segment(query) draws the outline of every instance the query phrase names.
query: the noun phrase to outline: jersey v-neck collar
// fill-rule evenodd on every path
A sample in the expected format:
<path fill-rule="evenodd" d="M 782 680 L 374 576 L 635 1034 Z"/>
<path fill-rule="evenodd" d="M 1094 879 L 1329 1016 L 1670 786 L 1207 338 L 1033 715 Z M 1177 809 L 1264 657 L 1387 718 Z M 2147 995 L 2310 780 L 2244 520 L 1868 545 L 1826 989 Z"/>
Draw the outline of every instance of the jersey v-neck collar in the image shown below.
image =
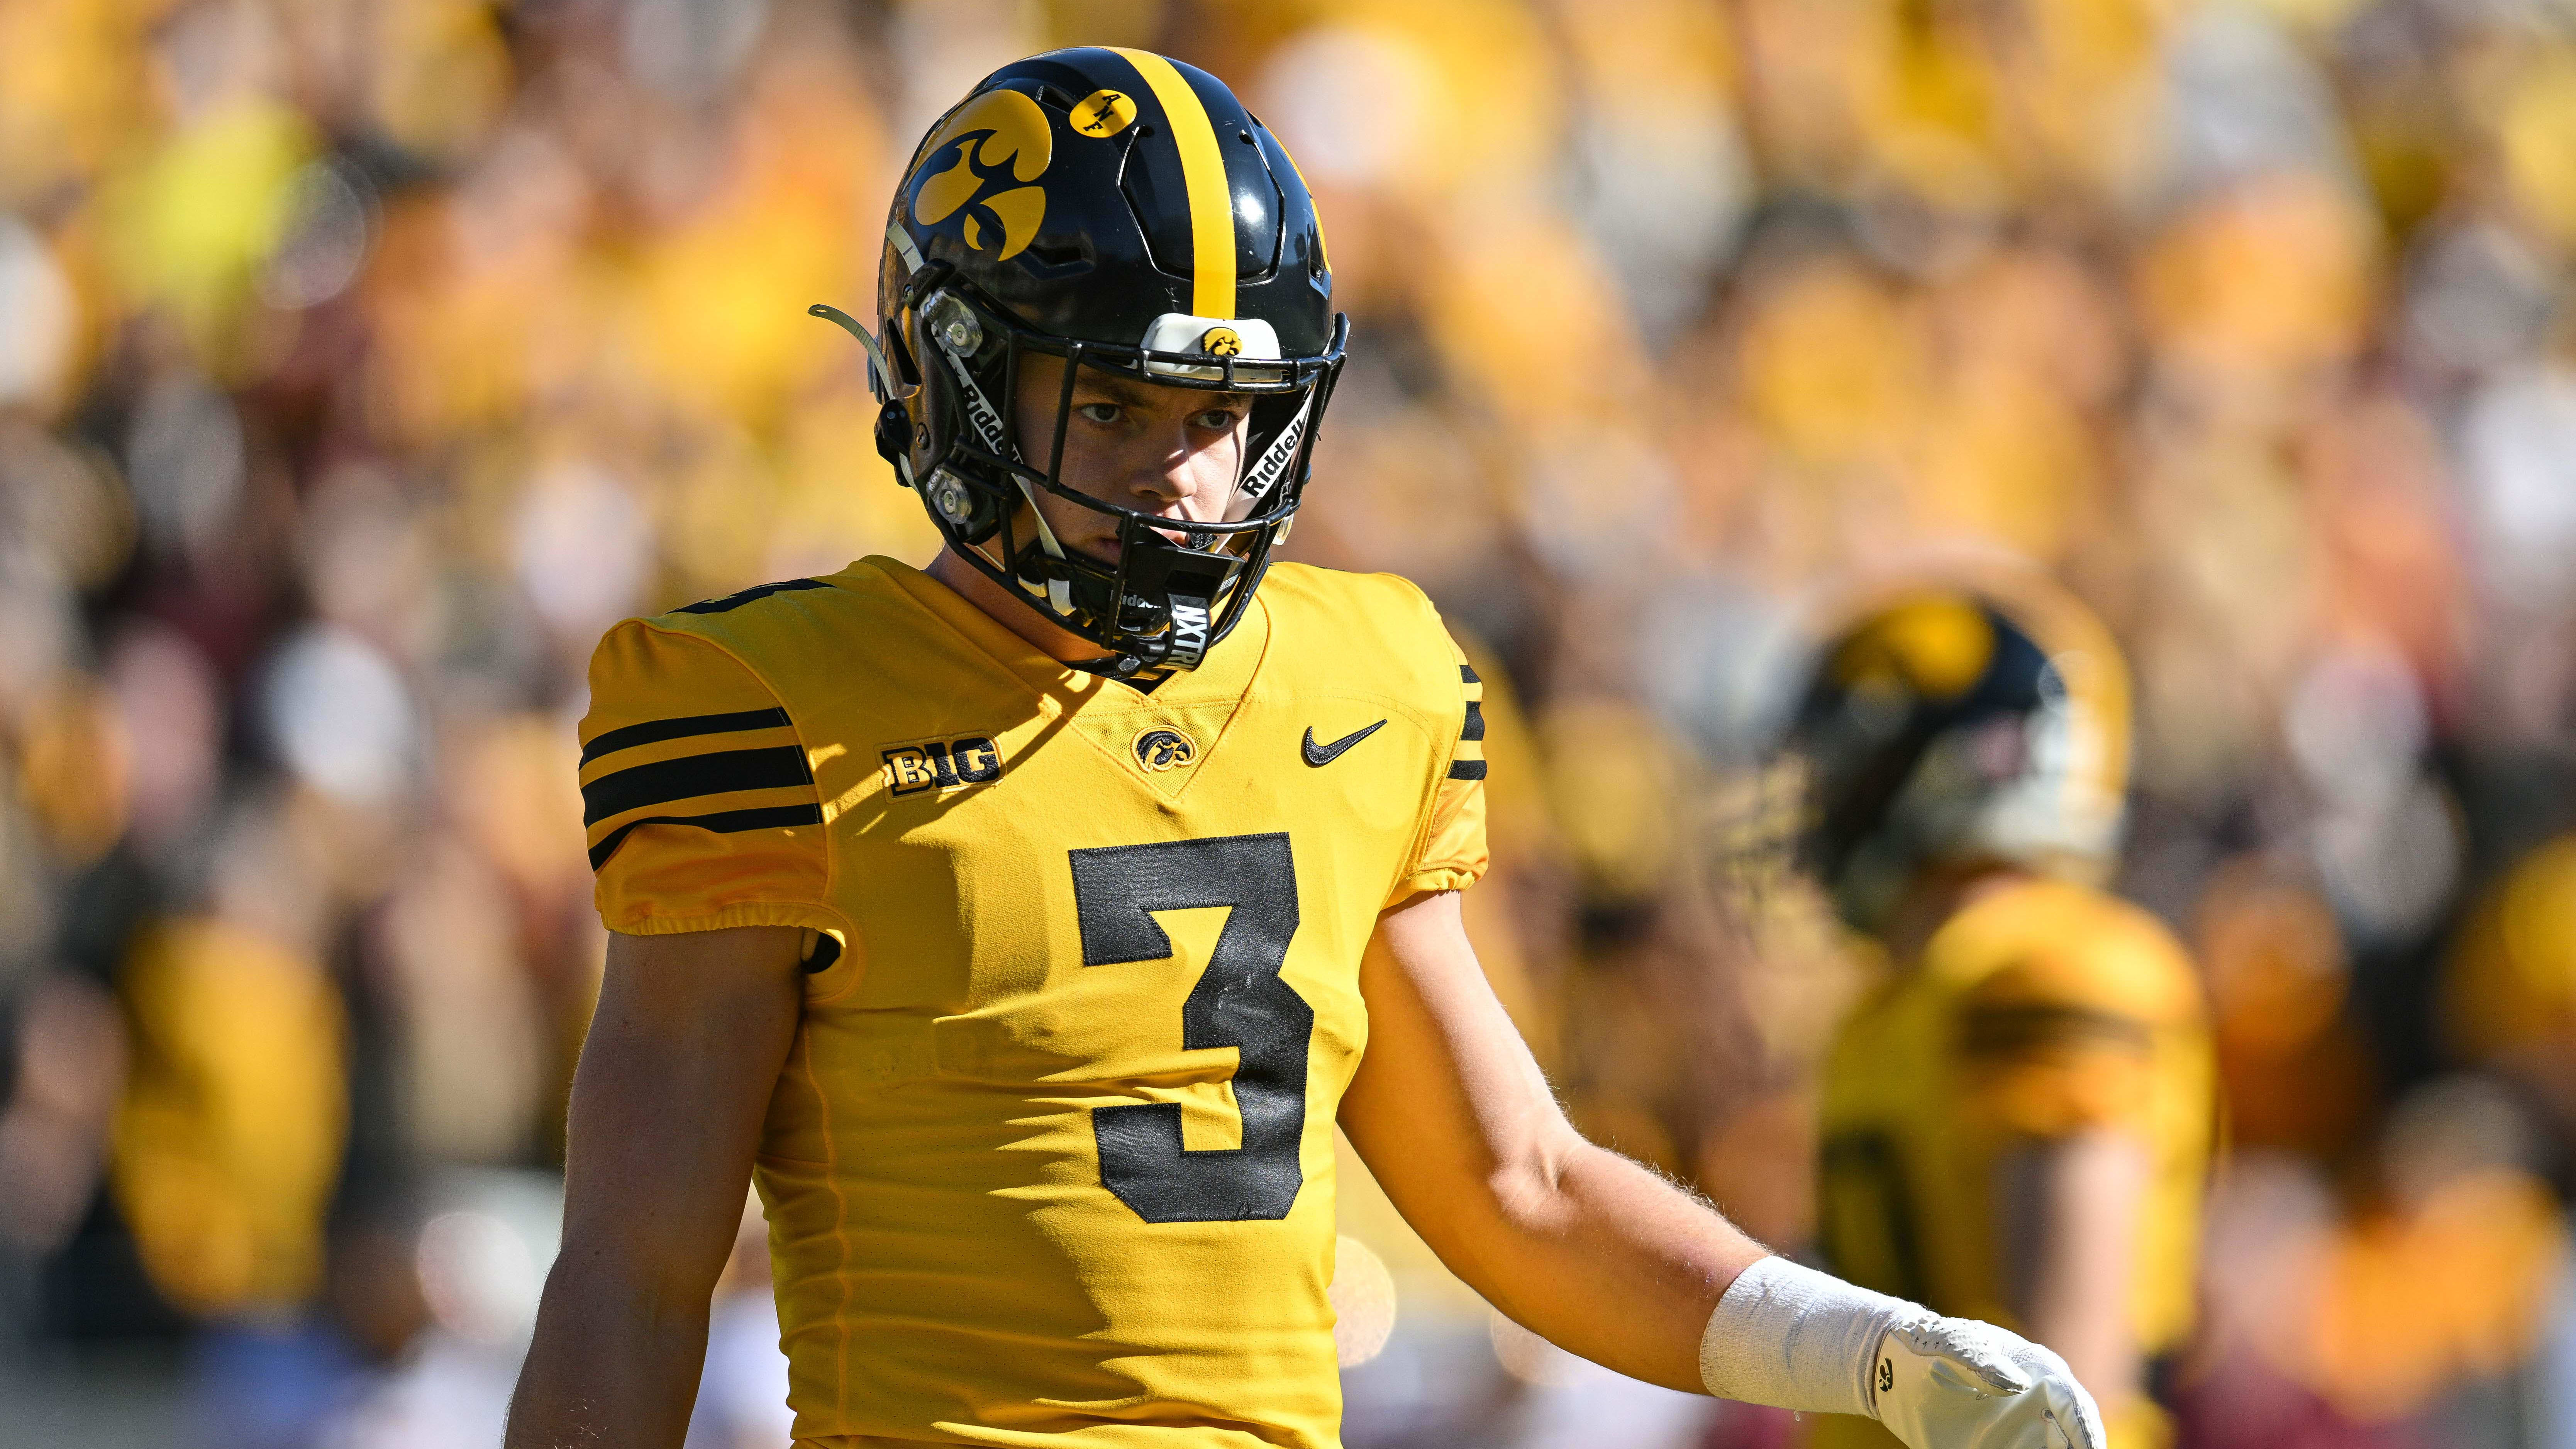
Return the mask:
<path fill-rule="evenodd" d="M 907 563 L 873 554 L 860 561 L 879 570 L 910 599 L 956 632 L 968 645 L 1045 698 L 1070 711 L 1095 703 L 1114 708 L 1161 706 L 1240 700 L 1267 651 L 1271 617 L 1257 592 L 1236 629 L 1220 642 L 1197 670 L 1175 671 L 1150 691 L 1069 667 L 1042 651 L 933 576 Z"/>

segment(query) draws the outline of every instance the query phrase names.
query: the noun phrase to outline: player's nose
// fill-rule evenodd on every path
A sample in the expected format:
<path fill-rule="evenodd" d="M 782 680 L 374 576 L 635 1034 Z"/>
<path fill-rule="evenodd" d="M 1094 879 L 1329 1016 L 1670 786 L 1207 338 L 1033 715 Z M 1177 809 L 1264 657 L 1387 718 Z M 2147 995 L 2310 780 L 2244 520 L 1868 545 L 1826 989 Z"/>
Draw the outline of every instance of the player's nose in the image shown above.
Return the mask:
<path fill-rule="evenodd" d="M 1168 437 L 1156 437 L 1156 445 L 1133 472 L 1130 486 L 1144 507 L 1181 506 L 1183 511 L 1230 480 L 1219 478 L 1220 468 L 1210 449 L 1192 447 L 1185 425 L 1174 424 Z"/>

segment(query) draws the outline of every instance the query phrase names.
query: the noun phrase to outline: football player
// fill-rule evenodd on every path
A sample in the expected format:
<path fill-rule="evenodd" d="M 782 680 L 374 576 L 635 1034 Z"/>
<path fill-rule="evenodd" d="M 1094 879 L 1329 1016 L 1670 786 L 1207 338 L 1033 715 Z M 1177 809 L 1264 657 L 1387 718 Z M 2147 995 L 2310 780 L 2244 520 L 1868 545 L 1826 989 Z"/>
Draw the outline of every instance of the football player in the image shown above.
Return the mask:
<path fill-rule="evenodd" d="M 1773 1258 L 1709 1209 L 1571 1131 L 1477 968 L 1456 897 L 1484 868 L 1480 683 L 1412 584 L 1271 562 L 1306 487 L 1309 449 L 1344 354 L 1322 229 L 1288 153 L 1215 77 L 1149 52 L 1078 48 L 1016 62 L 980 82 L 923 140 L 892 203 L 875 333 L 854 323 L 886 403 L 877 441 L 946 540 L 926 571 L 882 558 L 617 625 L 597 651 L 580 769 L 609 964 L 572 1097 L 565 1232 L 511 1415 L 513 1449 L 677 1446 L 690 1410 L 709 1302 L 747 1176 L 766 1210 L 799 1443 L 1166 1446 L 1334 1445 L 1340 1411 L 1329 1307 L 1336 1121 L 1425 1240 L 1503 1311 L 1577 1353 L 1658 1384 L 1882 1419 L 1914 1446 L 2097 1446 L 2091 1401 L 2045 1349 Z"/>
<path fill-rule="evenodd" d="M 1877 598 L 1821 650 L 1790 733 L 1808 804 L 1802 854 L 1846 923 L 1876 944 L 1892 971 L 1841 1026 L 1822 1081 L 1820 1240 L 1829 1265 L 1855 1282 L 1950 1313 L 2008 1326 L 2058 1350 L 2105 1407 L 2113 1449 L 2146 1449 L 2171 1437 L 2148 1389 L 2150 1362 L 2180 1345 L 2191 1319 L 2199 1204 L 2214 1118 L 2214 1066 L 2195 975 L 2181 946 L 2152 916 L 2098 888 L 2114 856 L 2126 782 L 2128 684 L 2110 636 L 2078 602 L 2035 580 L 1997 578 L 1969 588 L 1903 588 Z M 1819 1423 L 1814 1444 L 1853 1447 L 1888 1443 L 1879 1426 L 1837 1418 Z"/>

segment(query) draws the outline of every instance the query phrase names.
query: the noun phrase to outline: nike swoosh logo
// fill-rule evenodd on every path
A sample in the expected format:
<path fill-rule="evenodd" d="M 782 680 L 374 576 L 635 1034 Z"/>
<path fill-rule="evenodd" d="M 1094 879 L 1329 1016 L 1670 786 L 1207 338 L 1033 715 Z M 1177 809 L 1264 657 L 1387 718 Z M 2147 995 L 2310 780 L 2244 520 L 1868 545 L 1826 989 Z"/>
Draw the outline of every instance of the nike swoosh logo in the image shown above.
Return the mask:
<path fill-rule="evenodd" d="M 1330 763 L 1351 748 L 1384 726 L 1389 720 L 1381 720 L 1325 745 L 1317 745 L 1311 725 L 1305 731 L 1301 745 L 1304 762 L 1311 767 L 1321 767 Z"/>

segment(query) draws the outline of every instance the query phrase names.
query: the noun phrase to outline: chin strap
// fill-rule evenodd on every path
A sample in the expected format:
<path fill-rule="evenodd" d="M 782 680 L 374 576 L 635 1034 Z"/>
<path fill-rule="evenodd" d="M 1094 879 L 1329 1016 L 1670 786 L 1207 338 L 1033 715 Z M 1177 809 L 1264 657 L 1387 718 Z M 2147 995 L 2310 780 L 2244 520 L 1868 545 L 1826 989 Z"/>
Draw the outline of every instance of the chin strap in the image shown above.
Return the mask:
<path fill-rule="evenodd" d="M 1051 559 L 1061 562 L 1066 556 L 1039 506 L 1034 487 L 1025 477 L 1014 474 L 1014 480 L 1027 501 L 1040 546 Z M 1059 612 L 1069 615 L 1073 612 L 1070 585 L 1060 569 L 1048 571 L 1042 589 L 1050 604 Z M 1022 588 L 1031 587 L 1023 580 Z"/>
<path fill-rule="evenodd" d="M 1144 661 L 1140 656 L 1122 653 L 1083 661 L 1064 662 L 1065 668 L 1106 678 L 1125 679 L 1132 677 L 1144 667 Z"/>
<path fill-rule="evenodd" d="M 847 331 L 862 343 L 869 359 L 871 392 L 881 401 L 892 398 L 895 375 L 879 340 L 865 327 L 844 311 L 828 304 L 817 303 L 809 307 L 808 315 L 830 321 Z"/>

